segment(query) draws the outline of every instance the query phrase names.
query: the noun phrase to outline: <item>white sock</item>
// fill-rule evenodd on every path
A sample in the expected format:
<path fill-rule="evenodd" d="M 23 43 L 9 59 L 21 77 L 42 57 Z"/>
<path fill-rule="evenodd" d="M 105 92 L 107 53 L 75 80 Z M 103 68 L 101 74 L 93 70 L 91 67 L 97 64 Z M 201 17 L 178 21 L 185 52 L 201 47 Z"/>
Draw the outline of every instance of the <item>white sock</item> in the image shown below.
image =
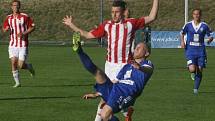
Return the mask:
<path fill-rule="evenodd" d="M 101 110 L 100 106 L 99 104 L 97 111 L 95 121 L 102 121 L 102 119 L 100 115 L 99 114 L 101 113 L 102 109 Z"/>
<path fill-rule="evenodd" d="M 14 79 L 14 80 L 16 84 L 20 84 L 19 78 L 19 74 L 18 70 L 14 70 L 16 71 L 12 71 L 12 72 Z"/>

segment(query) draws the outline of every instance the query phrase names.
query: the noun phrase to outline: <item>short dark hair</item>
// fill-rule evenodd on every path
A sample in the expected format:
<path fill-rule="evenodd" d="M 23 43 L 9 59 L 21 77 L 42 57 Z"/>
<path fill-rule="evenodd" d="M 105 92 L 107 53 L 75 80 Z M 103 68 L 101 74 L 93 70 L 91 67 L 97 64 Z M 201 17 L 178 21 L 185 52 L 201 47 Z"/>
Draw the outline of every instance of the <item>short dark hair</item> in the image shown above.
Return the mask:
<path fill-rule="evenodd" d="M 199 11 L 199 14 L 202 15 L 202 10 L 200 8 L 196 8 L 192 10 L 192 14 L 194 11 Z"/>
<path fill-rule="evenodd" d="M 17 2 L 20 7 L 21 5 L 21 4 L 20 0 L 12 0 L 11 5 L 15 2 Z"/>
<path fill-rule="evenodd" d="M 127 8 L 127 3 L 125 1 L 121 0 L 114 0 L 112 6 L 113 7 L 121 7 L 123 11 L 124 10 Z"/>

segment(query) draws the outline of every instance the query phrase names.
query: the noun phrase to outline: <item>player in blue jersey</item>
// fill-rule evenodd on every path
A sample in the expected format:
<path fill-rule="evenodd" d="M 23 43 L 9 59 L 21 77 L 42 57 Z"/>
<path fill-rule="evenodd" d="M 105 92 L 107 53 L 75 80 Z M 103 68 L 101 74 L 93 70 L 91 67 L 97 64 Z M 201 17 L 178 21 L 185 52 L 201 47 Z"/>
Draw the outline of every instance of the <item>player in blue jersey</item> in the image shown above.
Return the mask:
<path fill-rule="evenodd" d="M 79 43 L 80 42 L 72 42 L 74 43 L 74 47 L 73 48 L 78 54 L 82 63 L 87 70 L 92 74 L 93 74 L 96 80 L 96 84 L 95 86 L 96 90 L 96 94 L 90 94 L 83 96 L 86 98 L 90 98 L 98 96 L 102 97 L 106 103 L 102 109 L 101 114 L 103 121 L 117 121 L 118 119 L 114 116 L 111 115 L 118 112 L 122 109 L 124 109 L 134 105 L 135 101 L 140 95 L 153 72 L 153 68 L 154 68 L 152 64 L 149 60 L 145 60 L 149 55 L 148 49 L 144 43 L 138 43 L 134 51 L 134 55 L 133 56 L 134 60 L 131 64 L 126 64 L 121 70 L 117 76 L 118 80 L 113 82 L 118 82 L 113 84 L 103 71 L 96 66 L 87 55 L 83 51 Z"/>
<path fill-rule="evenodd" d="M 190 73 L 191 73 L 191 77 L 194 81 L 195 79 L 194 86 L 194 94 L 198 94 L 198 90 L 202 79 L 202 72 L 204 67 L 205 69 L 206 65 L 206 58 L 207 60 L 206 51 L 204 40 L 206 35 L 208 36 L 208 40 L 207 43 L 209 44 L 213 41 L 212 32 L 206 23 L 202 22 L 201 19 L 202 12 L 201 9 L 194 9 L 192 12 L 193 20 L 187 23 L 183 28 L 181 32 L 181 47 L 184 48 L 185 48 L 185 53 L 187 61 L 187 65 Z M 186 34 L 186 45 L 185 42 L 184 37 Z"/>

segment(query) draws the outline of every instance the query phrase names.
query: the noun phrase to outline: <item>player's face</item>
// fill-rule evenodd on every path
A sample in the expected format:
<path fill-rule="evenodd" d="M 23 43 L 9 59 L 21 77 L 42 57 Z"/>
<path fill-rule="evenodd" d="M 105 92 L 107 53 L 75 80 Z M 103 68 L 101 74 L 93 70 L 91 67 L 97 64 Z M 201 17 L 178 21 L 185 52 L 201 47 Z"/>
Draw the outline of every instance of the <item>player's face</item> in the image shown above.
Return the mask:
<path fill-rule="evenodd" d="M 121 7 L 112 7 L 112 14 L 111 12 L 112 16 L 112 20 L 116 23 L 120 22 L 121 18 L 122 20 L 123 13 L 123 9 L 122 11 Z"/>
<path fill-rule="evenodd" d="M 197 10 L 193 11 L 193 12 L 192 16 L 193 14 L 193 19 L 196 21 L 200 21 L 201 17 L 201 15 L 199 10 Z"/>
<path fill-rule="evenodd" d="M 19 12 L 20 6 L 18 2 L 13 2 L 11 7 L 13 12 L 14 13 L 15 13 Z"/>
<path fill-rule="evenodd" d="M 146 47 L 144 43 L 139 43 L 136 47 L 134 51 L 134 56 L 133 54 L 134 58 L 134 59 L 138 59 L 145 58 L 147 56 L 148 56 L 149 53 L 148 52 Z"/>

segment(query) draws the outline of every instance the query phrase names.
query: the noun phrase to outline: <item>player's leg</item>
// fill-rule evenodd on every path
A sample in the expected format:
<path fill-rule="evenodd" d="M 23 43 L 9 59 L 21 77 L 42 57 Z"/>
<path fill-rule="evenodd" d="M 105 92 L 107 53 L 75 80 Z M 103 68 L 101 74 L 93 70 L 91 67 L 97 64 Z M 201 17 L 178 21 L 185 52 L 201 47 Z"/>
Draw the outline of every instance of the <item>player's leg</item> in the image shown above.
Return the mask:
<path fill-rule="evenodd" d="M 197 61 L 195 57 L 191 56 L 187 56 L 186 59 L 187 57 L 187 63 L 188 69 L 191 75 L 191 79 L 194 80 L 195 80 L 195 76 L 197 67 L 196 64 L 197 66 Z"/>
<path fill-rule="evenodd" d="M 198 94 L 198 90 L 200 86 L 202 80 L 202 76 L 203 68 L 207 67 L 206 66 L 206 57 L 202 56 L 204 57 L 199 57 L 198 60 L 198 66 L 196 72 L 195 79 L 194 90 L 194 94 Z"/>
<path fill-rule="evenodd" d="M 101 98 L 100 102 L 99 102 L 96 115 L 95 120 L 96 121 L 102 121 L 101 114 L 101 112 L 103 108 L 105 105 L 104 100 Z"/>
<path fill-rule="evenodd" d="M 29 71 L 31 74 L 31 76 L 34 76 L 35 75 L 35 71 L 32 64 L 26 62 L 27 58 L 28 53 L 27 55 L 28 51 L 27 48 L 20 48 L 19 51 L 19 58 L 18 65 L 20 69 L 24 69 Z"/>
<path fill-rule="evenodd" d="M 19 74 L 18 65 L 18 58 L 16 57 L 11 57 L 11 61 L 12 73 L 15 83 L 16 84 L 12 87 L 20 87 L 21 86 L 19 78 Z"/>
<path fill-rule="evenodd" d="M 111 117 L 112 115 L 112 109 L 109 105 L 105 105 L 102 110 L 101 112 L 101 116 L 103 120 L 101 121 L 109 121 L 110 118 L 113 118 Z M 114 121 L 113 119 L 112 121 Z"/>
<path fill-rule="evenodd" d="M 86 70 L 88 70 L 91 74 L 95 75 L 96 73 L 98 68 L 97 67 L 92 61 L 90 58 L 83 50 L 80 43 L 80 33 L 75 32 L 73 35 L 73 42 L 72 40 L 73 44 L 73 50 L 78 54 L 81 61 Z"/>
<path fill-rule="evenodd" d="M 127 108 L 127 110 L 123 112 L 126 112 L 124 113 L 125 117 L 125 121 L 132 121 L 132 115 L 134 111 L 133 107 L 129 106 L 131 107 Z"/>
<path fill-rule="evenodd" d="M 198 94 L 198 90 L 201 83 L 202 78 L 202 74 L 203 68 L 199 66 L 197 69 L 195 77 L 194 90 L 194 94 Z"/>
<path fill-rule="evenodd" d="M 10 61 L 11 63 L 12 74 L 15 82 L 15 85 L 12 87 L 20 87 L 21 86 L 19 78 L 18 63 L 18 49 L 14 47 L 9 47 L 8 49 Z"/>

